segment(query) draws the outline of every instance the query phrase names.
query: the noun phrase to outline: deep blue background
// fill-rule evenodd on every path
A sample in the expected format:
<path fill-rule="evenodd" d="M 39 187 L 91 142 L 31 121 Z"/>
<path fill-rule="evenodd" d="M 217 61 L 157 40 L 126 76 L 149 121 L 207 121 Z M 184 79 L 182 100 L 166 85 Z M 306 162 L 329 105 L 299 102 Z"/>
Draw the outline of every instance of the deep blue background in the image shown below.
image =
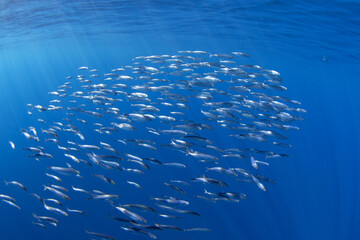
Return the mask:
<path fill-rule="evenodd" d="M 260 65 L 265 68 L 279 71 L 288 90 L 286 95 L 302 102 L 302 107 L 308 111 L 305 121 L 298 124 L 302 131 L 291 134 L 291 143 L 294 147 L 290 159 L 275 160 L 265 173 L 278 183 L 268 187 L 268 192 L 263 192 L 255 187 L 247 188 L 248 199 L 238 204 L 224 203 L 212 204 L 194 203 L 204 213 L 202 219 L 186 218 L 189 222 L 213 229 L 211 233 L 180 233 L 167 231 L 158 235 L 160 239 L 298 239 L 360 239 L 359 187 L 359 119 L 360 85 L 359 81 L 360 5 L 357 1 L 247 1 L 185 1 L 139 1 L 135 3 L 120 1 L 96 3 L 92 1 L 79 1 L 75 3 L 64 1 L 49 1 L 38 3 L 5 1 L 0 6 L 0 105 L 1 147 L 0 180 L 18 180 L 36 192 L 42 192 L 41 184 L 49 180 L 42 174 L 49 162 L 36 163 L 21 151 L 14 151 L 9 147 L 8 140 L 13 140 L 18 148 L 26 144 L 18 129 L 30 125 L 26 104 L 31 103 L 47 104 L 50 98 L 47 93 L 63 83 L 65 76 L 77 74 L 77 67 L 84 65 L 104 71 L 129 64 L 134 56 L 154 54 L 176 54 L 177 50 L 190 49 L 219 53 L 238 51 L 248 52 L 252 57 L 245 63 Z M 85 228 L 94 231 L 110 233 L 120 239 L 140 239 L 144 237 L 123 232 L 117 223 L 101 220 L 107 213 L 103 203 L 88 203 L 87 209 L 100 208 L 98 217 L 76 216 L 62 220 L 58 228 L 42 229 L 32 224 L 31 212 L 41 212 L 41 205 L 27 193 L 1 184 L 0 192 L 14 196 L 22 208 L 21 212 L 1 202 L 0 227 L 0 239 L 90 239 L 84 232 Z M 120 190 L 131 199 L 133 189 L 129 188 Z M 74 178 L 74 182 L 87 189 L 91 187 Z M 80 208 L 80 203 L 75 200 L 73 208 Z"/>

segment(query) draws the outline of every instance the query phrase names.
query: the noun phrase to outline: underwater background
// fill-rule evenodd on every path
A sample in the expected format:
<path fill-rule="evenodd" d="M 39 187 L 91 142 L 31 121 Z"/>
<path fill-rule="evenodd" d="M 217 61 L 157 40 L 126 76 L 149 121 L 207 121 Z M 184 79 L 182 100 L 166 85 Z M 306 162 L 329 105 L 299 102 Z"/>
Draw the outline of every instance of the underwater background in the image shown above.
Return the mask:
<path fill-rule="evenodd" d="M 277 182 L 264 192 L 254 186 L 246 188 L 247 199 L 238 203 L 221 202 L 213 205 L 195 201 L 191 207 L 201 210 L 202 218 L 187 218 L 188 223 L 209 228 L 212 232 L 183 232 L 165 231 L 156 235 L 161 239 L 360 239 L 359 163 L 360 129 L 359 125 L 360 81 L 359 55 L 360 51 L 360 1 L 218 1 L 214 0 L 204 1 L 148 1 L 0 1 L 0 113 L 1 143 L 0 180 L 16 180 L 27 186 L 37 186 L 36 191 L 42 191 L 42 184 L 48 181 L 37 165 L 49 165 L 49 160 L 37 162 L 22 151 L 13 151 L 7 141 L 12 140 L 18 148 L 25 146 L 27 140 L 18 131 L 30 124 L 26 104 L 47 104 L 51 98 L 47 93 L 54 90 L 65 81 L 66 76 L 78 74 L 77 68 L 81 66 L 98 69 L 103 72 L 132 63 L 132 57 L 145 55 L 176 54 L 178 50 L 202 50 L 212 53 L 229 53 L 240 50 L 252 56 L 244 60 L 247 64 L 257 64 L 267 69 L 273 69 L 279 72 L 287 89 L 286 96 L 300 101 L 308 113 L 302 116 L 306 119 L 296 125 L 302 130 L 289 133 L 291 148 L 290 158 L 275 159 L 266 170 L 266 175 Z M 87 203 L 87 209 L 97 209 L 99 215 L 90 217 L 74 216 L 62 220 L 58 227 L 43 229 L 33 224 L 32 212 L 44 211 L 42 206 L 33 198 L 15 188 L 10 188 L 1 183 L 0 192 L 16 197 L 17 203 L 21 204 L 21 211 L 2 203 L 0 218 L 0 239 L 91 239 L 84 229 L 107 233 L 119 239 L 143 239 L 148 237 L 122 231 L 116 221 L 101 221 L 107 215 L 106 208 L 97 204 Z M 136 200 L 137 196 L 131 188 L 124 188 L 120 193 Z M 94 187 L 95 181 L 87 183 L 84 188 Z M 152 187 L 151 183 L 146 183 L 148 188 Z"/>

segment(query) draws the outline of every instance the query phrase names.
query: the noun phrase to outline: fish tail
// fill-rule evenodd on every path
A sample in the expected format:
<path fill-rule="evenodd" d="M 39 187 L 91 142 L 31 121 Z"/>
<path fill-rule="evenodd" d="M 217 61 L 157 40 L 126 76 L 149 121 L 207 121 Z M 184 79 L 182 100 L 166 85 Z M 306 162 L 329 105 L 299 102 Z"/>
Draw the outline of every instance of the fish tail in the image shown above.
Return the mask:
<path fill-rule="evenodd" d="M 193 151 L 191 149 L 187 148 L 186 151 L 186 156 L 191 155 L 191 154 Z"/>

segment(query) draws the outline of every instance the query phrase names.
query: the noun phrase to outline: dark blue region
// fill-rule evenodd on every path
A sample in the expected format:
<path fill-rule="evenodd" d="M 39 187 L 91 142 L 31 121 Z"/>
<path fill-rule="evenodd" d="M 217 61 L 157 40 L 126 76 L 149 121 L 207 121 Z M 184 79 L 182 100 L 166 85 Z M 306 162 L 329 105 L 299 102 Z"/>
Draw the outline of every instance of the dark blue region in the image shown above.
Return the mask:
<path fill-rule="evenodd" d="M 285 49 L 294 54 L 308 56 L 313 55 L 320 56 L 332 53 L 336 56 L 357 59 L 359 52 L 359 33 L 360 20 L 359 16 L 360 6 L 358 1 L 246 1 L 165 1 L 161 0 L 139 1 L 67 1 L 54 0 L 50 1 L 38 1 L 30 4 L 26 1 L 3 1 L 0 14 L 3 23 L 0 27 L 2 33 L 0 37 L 7 43 L 15 42 L 22 42 L 27 38 L 31 40 L 67 38 L 73 36 L 90 36 L 102 39 L 135 34 L 145 34 L 165 36 L 175 34 L 190 38 L 194 36 L 227 39 L 246 40 L 257 43 L 257 49 L 274 48 L 278 50 Z M 298 51 L 297 48 L 308 49 L 307 51 Z"/>
<path fill-rule="evenodd" d="M 28 195 L 30 191 L 49 197 L 54 196 L 43 191 L 43 185 L 52 182 L 44 174 L 48 166 L 59 165 L 65 158 L 58 154 L 52 159 L 43 159 L 38 163 L 20 148 L 30 145 L 19 130 L 33 124 L 40 130 L 41 125 L 27 115 L 27 103 L 46 105 L 53 98 L 46 94 L 65 82 L 66 76 L 79 74 L 78 67 L 83 66 L 99 69 L 102 74 L 114 68 L 132 64 L 131 59 L 136 56 L 159 54 L 177 54 L 178 50 L 203 50 L 213 53 L 228 53 L 239 50 L 252 56 L 241 61 L 245 64 L 258 64 L 264 68 L 279 71 L 288 90 L 283 94 L 289 98 L 299 100 L 308 113 L 304 115 L 305 121 L 296 124 L 301 130 L 287 134 L 293 147 L 289 152 L 290 158 L 272 159 L 269 167 L 262 167 L 259 172 L 276 181 L 275 185 L 267 184 L 267 191 L 263 192 L 253 184 L 235 184 L 238 188 L 232 190 L 246 193 L 248 198 L 239 203 L 221 202 L 213 204 L 199 200 L 191 202 L 189 208 L 199 212 L 202 216 L 184 216 L 181 225 L 185 227 L 208 227 L 212 232 L 179 232 L 168 230 L 154 233 L 160 239 L 348 239 L 360 239 L 358 197 L 359 175 L 359 113 L 357 105 L 360 101 L 358 77 L 360 73 L 358 66 L 359 52 L 359 1 L 233 1 L 136 1 L 76 1 L 45 1 L 37 3 L 4 1 L 1 6 L 0 101 L 1 150 L 0 181 L 18 180 L 28 188 L 28 192 L 1 183 L 0 193 L 15 197 L 21 211 L 1 202 L 0 229 L 0 239 L 92 239 L 84 230 L 110 234 L 118 239 L 147 239 L 146 236 L 130 234 L 120 229 L 121 224 L 108 218 L 109 213 L 114 213 L 105 202 L 88 200 L 80 194 L 71 193 L 72 201 L 61 200 L 71 208 L 85 209 L 93 214 L 89 216 L 74 215 L 63 217 L 46 212 L 37 199 Z M 181 169 L 172 168 L 167 171 L 154 166 L 147 174 L 154 176 L 152 181 L 142 182 L 140 177 L 132 176 L 131 180 L 141 182 L 149 197 L 148 203 L 153 204 L 150 198 L 167 194 L 170 190 L 163 185 L 160 189 L 154 183 L 163 178 L 177 176 L 190 180 L 204 166 L 194 160 L 184 175 Z M 115 189 L 124 203 L 138 202 L 141 195 L 131 185 L 118 184 L 112 187 L 90 176 L 94 173 L 84 166 L 81 171 L 89 176 L 86 182 L 74 177 L 63 177 L 66 184 L 87 189 L 105 189 L 110 192 Z M 59 226 L 44 229 L 31 223 L 34 219 L 32 213 L 55 216 L 60 220 Z M 101 170 L 97 172 L 124 182 L 131 175 Z M 204 188 L 210 190 L 217 189 L 192 183 L 186 194 L 195 195 Z M 166 159 L 181 158 L 183 154 L 162 150 L 155 153 Z M 234 143 L 221 141 L 222 131 L 214 132 L 223 148 Z M 87 142 L 98 142 L 98 138 L 89 129 Z M 49 115 L 49 122 L 62 120 L 56 111 Z M 164 219 L 162 223 L 177 225 L 177 221 Z M 142 137 L 125 133 L 121 138 Z M 16 150 L 10 148 L 8 140 L 15 142 Z M 144 217 L 151 219 L 153 215 L 140 212 Z M 202 115 L 196 115 L 198 122 L 204 121 Z"/>

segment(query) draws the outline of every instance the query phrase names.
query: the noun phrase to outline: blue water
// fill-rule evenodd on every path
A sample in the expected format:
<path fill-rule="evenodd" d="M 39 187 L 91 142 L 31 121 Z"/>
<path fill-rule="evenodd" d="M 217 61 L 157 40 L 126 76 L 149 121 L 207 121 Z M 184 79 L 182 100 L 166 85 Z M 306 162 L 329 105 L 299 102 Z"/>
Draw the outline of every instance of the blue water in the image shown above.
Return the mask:
<path fill-rule="evenodd" d="M 0 5 L 0 109 L 1 146 L 0 180 L 16 180 L 26 185 L 30 192 L 44 194 L 42 184 L 51 182 L 44 174 L 46 167 L 59 160 L 55 158 L 36 162 L 19 149 L 29 144 L 18 130 L 35 123 L 27 114 L 26 103 L 45 105 L 52 99 L 47 93 L 54 90 L 65 81 L 65 76 L 78 74 L 77 67 L 86 66 L 107 72 L 114 68 L 131 64 L 131 59 L 136 56 L 158 54 L 176 54 L 178 50 L 203 50 L 213 53 L 227 53 L 238 51 L 249 53 L 252 57 L 243 61 L 247 64 L 258 64 L 265 68 L 279 71 L 287 89 L 286 96 L 300 101 L 308 113 L 304 116 L 306 120 L 297 124 L 302 131 L 290 133 L 291 157 L 273 160 L 270 167 L 263 170 L 264 174 L 276 181 L 276 185 L 268 185 L 266 193 L 253 186 L 243 185 L 237 190 L 246 192 L 248 199 L 237 203 L 220 202 L 215 204 L 198 201 L 191 203 L 191 208 L 202 213 L 201 217 L 187 216 L 183 219 L 188 227 L 208 227 L 212 232 L 179 232 L 173 231 L 153 232 L 161 239 L 347 239 L 360 239 L 360 222 L 358 189 L 360 181 L 359 155 L 360 137 L 359 117 L 360 85 L 358 79 L 360 75 L 360 1 L 161 1 L 47 1 L 3 1 Z M 83 201 L 74 196 L 68 206 L 74 208 L 84 208 L 93 214 L 87 217 L 83 216 L 60 217 L 59 227 L 43 229 L 32 224 L 32 212 L 46 214 L 41 204 L 27 192 L 0 183 L 0 192 L 15 197 L 21 208 L 21 212 L 1 202 L 0 227 L 0 239 L 92 239 L 84 230 L 111 234 L 118 239 L 148 239 L 144 236 L 127 233 L 120 229 L 120 224 L 108 218 L 109 206 L 103 202 Z M 141 182 L 151 198 L 166 193 L 152 185 L 163 176 L 183 174 L 174 169 L 167 173 L 155 168 L 151 170 L 152 181 Z M 68 178 L 67 183 L 87 189 L 104 189 L 105 184 L 95 179 L 85 182 L 75 178 Z M 138 200 L 139 193 L 130 186 L 116 185 L 119 196 L 129 202 Z M 188 179 L 194 175 L 199 166 L 194 162 L 183 177 Z M 9 148 L 9 139 L 16 143 L 16 150 Z M 56 112 L 49 117 L 49 121 L 59 120 Z M 173 152 L 165 151 L 160 153 L 171 158 Z M 95 134 L 88 142 L 97 140 Z M 190 189 L 188 195 L 197 193 Z M 163 223 L 175 223 L 164 219 Z"/>

